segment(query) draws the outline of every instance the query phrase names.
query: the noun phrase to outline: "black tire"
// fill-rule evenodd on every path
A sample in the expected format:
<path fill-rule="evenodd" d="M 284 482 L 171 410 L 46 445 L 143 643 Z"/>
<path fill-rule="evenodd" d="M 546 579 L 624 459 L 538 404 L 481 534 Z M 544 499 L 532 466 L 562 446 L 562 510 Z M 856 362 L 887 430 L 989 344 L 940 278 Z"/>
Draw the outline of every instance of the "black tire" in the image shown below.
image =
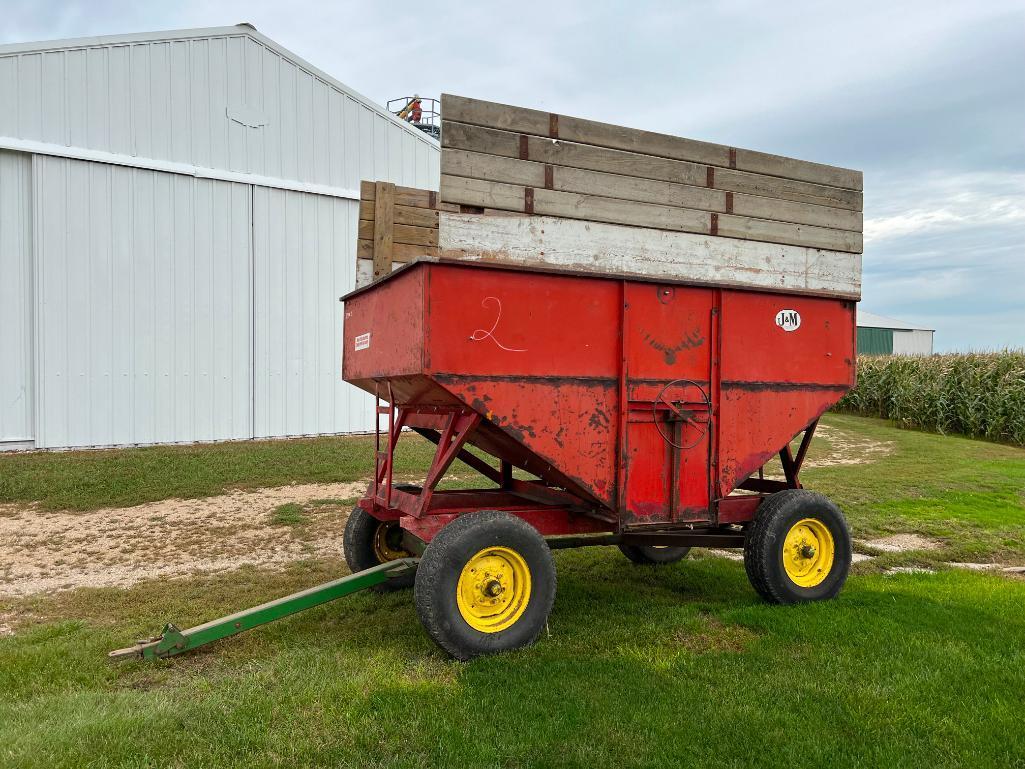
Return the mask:
<path fill-rule="evenodd" d="M 500 511 L 482 511 L 461 516 L 444 527 L 431 541 L 422 555 L 415 578 L 414 596 L 417 613 L 429 636 L 445 651 L 458 660 L 525 647 L 535 642 L 546 625 L 556 595 L 556 576 L 554 562 L 547 544 L 537 530 L 517 517 Z M 467 586 L 464 568 L 472 568 L 471 561 L 480 564 L 478 557 L 491 547 L 514 551 L 526 567 L 530 582 L 519 579 L 517 585 L 530 584 L 521 613 L 511 619 L 511 625 L 492 631 L 485 631 L 469 625 L 460 607 L 457 595 L 461 585 L 472 592 L 473 582 Z M 514 600 L 516 586 L 507 582 L 510 598 L 494 600 Z"/>
<path fill-rule="evenodd" d="M 771 603 L 788 604 L 830 599 L 838 595 L 846 580 L 852 560 L 851 538 L 847 524 L 840 509 L 824 495 L 801 489 L 791 489 L 772 494 L 759 508 L 755 519 L 746 532 L 744 557 L 747 576 L 757 593 Z M 811 519 L 826 528 L 832 540 L 833 557 L 831 561 L 821 562 L 821 553 L 807 544 L 809 555 L 801 557 L 807 561 L 811 579 L 821 579 L 817 584 L 801 585 L 794 581 L 784 564 L 784 550 L 788 535 L 795 526 L 805 519 Z"/>
<path fill-rule="evenodd" d="M 638 565 L 656 565 L 674 563 L 683 559 L 690 553 L 690 547 L 679 547 L 643 545 L 619 544 L 619 549 L 629 560 Z"/>
<path fill-rule="evenodd" d="M 361 508 L 356 507 L 350 514 L 344 530 L 343 543 L 343 553 L 350 570 L 354 573 L 398 558 L 411 556 L 401 546 L 401 529 L 397 521 L 379 521 Z M 410 588 L 414 581 L 414 573 L 394 578 L 373 588 L 379 592 Z M 380 553 L 384 547 L 390 551 L 390 557 L 385 557 Z"/>

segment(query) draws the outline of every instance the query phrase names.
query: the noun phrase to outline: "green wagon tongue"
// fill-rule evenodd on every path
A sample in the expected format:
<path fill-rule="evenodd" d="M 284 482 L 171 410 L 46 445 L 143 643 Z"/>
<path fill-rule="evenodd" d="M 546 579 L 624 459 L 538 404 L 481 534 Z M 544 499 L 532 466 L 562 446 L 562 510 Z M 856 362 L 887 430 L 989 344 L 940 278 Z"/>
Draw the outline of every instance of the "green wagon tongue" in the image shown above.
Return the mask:
<path fill-rule="evenodd" d="M 170 623 L 165 626 L 160 636 L 139 641 L 133 646 L 112 651 L 107 655 L 113 660 L 136 659 L 153 659 L 169 657 L 245 631 L 307 609 L 369 588 L 415 571 L 420 560 L 414 558 L 404 558 L 393 561 L 238 612 L 183 631 Z"/>

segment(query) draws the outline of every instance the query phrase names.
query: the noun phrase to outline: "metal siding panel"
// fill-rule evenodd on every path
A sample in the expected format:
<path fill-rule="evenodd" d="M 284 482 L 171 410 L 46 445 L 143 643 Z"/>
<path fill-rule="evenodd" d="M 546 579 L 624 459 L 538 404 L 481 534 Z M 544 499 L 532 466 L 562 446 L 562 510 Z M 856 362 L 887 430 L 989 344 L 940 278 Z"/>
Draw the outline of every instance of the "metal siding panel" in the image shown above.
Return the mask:
<path fill-rule="evenodd" d="M 284 178 L 299 179 L 299 147 L 297 113 L 297 91 L 296 68 L 288 62 L 278 57 L 278 73 L 280 94 L 281 158 L 281 169 L 280 176 Z"/>
<path fill-rule="evenodd" d="M 40 140 L 61 145 L 66 139 L 65 112 L 65 52 L 59 51 L 43 54 L 42 75 L 43 88 L 42 121 Z"/>
<path fill-rule="evenodd" d="M 166 174 L 152 174 L 154 189 L 153 231 L 151 236 L 142 236 L 154 245 L 155 253 L 156 280 L 152 288 L 151 299 L 155 324 L 155 331 L 152 343 L 155 357 L 155 385 L 151 407 L 154 417 L 153 442 L 170 442 L 174 440 L 174 378 L 176 362 L 174 314 L 175 296 L 173 291 L 174 261 L 173 232 L 174 228 L 173 193 L 174 176 Z"/>
<path fill-rule="evenodd" d="M 927 356 L 932 354 L 932 331 L 924 330 L 896 330 L 892 332 L 893 342 L 893 353 L 898 355 L 919 356 Z"/>
<path fill-rule="evenodd" d="M 11 136 L 18 136 L 18 111 L 17 107 L 18 95 L 18 56 L 9 55 L 0 58 L 0 104 L 6 105 L 4 109 L 0 109 L 0 135 Z"/>
<path fill-rule="evenodd" d="M 66 411 L 64 427 L 57 426 L 64 442 L 54 444 L 44 432 L 39 437 L 43 446 L 64 445 L 86 445 L 90 444 L 88 428 L 90 422 L 91 390 L 89 377 L 92 337 L 90 328 L 92 303 L 90 221 L 89 202 L 92 196 L 88 164 L 64 161 L 67 187 L 54 189 L 54 194 L 66 196 L 66 227 L 49 220 L 47 210 L 41 209 L 36 212 L 42 228 L 65 232 L 65 237 L 61 257 L 67 277 L 63 286 L 65 310 L 57 315 L 61 323 L 54 328 L 54 340 L 64 345 L 63 353 L 66 374 L 64 378 Z M 41 409 L 48 410 L 50 403 L 46 399 L 39 404 Z M 49 188 L 43 187 L 42 192 L 49 198 Z M 48 287 L 45 283 L 40 288 L 46 295 Z"/>
<path fill-rule="evenodd" d="M 243 47 L 241 38 L 229 38 L 226 42 L 227 46 L 226 55 L 226 106 L 237 107 L 243 106 Z M 246 170 L 245 127 L 234 121 L 228 119 L 225 114 L 225 119 L 228 126 L 228 170 L 242 172 Z"/>
<path fill-rule="evenodd" d="M 359 105 L 358 110 L 359 129 L 358 136 L 359 145 L 358 164 L 358 180 L 366 180 L 375 181 L 379 180 L 376 173 L 377 163 L 375 124 L 376 126 L 376 116 L 369 108 Z"/>
<path fill-rule="evenodd" d="M 130 107 L 132 127 L 131 146 L 131 154 L 147 157 L 153 156 L 152 145 L 152 127 L 154 115 L 150 105 L 151 93 L 151 66 L 150 45 L 131 45 L 129 62 L 130 72 Z"/>
<path fill-rule="evenodd" d="M 242 103 L 249 109 L 265 113 L 263 101 L 263 71 L 262 67 L 264 47 L 251 38 L 244 38 L 244 90 Z M 258 128 L 243 128 L 246 140 L 246 170 L 251 173 L 265 174 L 265 147 L 266 135 L 265 126 Z"/>
<path fill-rule="evenodd" d="M 262 129 L 264 133 L 264 173 L 269 176 L 278 177 L 282 176 L 282 147 L 283 135 L 281 129 L 281 123 L 283 110 L 280 83 L 280 57 L 269 49 L 263 48 L 261 67 L 263 90 L 263 108 L 268 121 L 266 126 Z"/>
<path fill-rule="evenodd" d="M 64 74 L 66 81 L 66 89 L 65 140 L 68 145 L 84 147 L 88 146 L 88 124 L 87 71 L 86 62 L 88 53 L 84 50 L 73 50 L 65 52 Z"/>
<path fill-rule="evenodd" d="M 34 438 L 33 411 L 32 328 L 33 288 L 32 274 L 31 157 L 24 154 L 0 151 L 0 363 L 0 441 L 28 441 Z"/>
<path fill-rule="evenodd" d="M 389 125 L 383 117 L 375 114 L 373 129 L 373 180 L 387 180 L 389 165 L 389 153 L 390 149 L 389 138 Z"/>
<path fill-rule="evenodd" d="M 86 91 L 86 147 L 102 149 L 110 149 L 110 107 L 108 89 L 108 48 L 91 48 L 86 51 L 85 67 Z"/>
<path fill-rule="evenodd" d="M 157 328 L 162 309 L 157 302 L 158 288 L 161 283 L 161 271 L 167 268 L 162 252 L 166 247 L 166 241 L 160 239 L 157 224 L 160 209 L 158 205 L 157 181 L 166 183 L 166 175 L 136 170 L 132 175 L 131 215 L 130 232 L 132 276 L 130 296 L 134 297 L 134 301 L 124 303 L 131 309 L 131 342 L 132 358 L 130 398 L 132 417 L 132 437 L 141 442 L 155 442 L 159 440 L 158 411 L 154 406 L 158 401 L 157 394 L 161 379 L 160 359 L 164 350 Z"/>
<path fill-rule="evenodd" d="M 254 212 L 256 396 L 255 435 L 261 437 L 331 433 L 370 430 L 372 405 L 367 405 L 367 396 L 341 381 L 342 307 L 337 298 L 354 287 L 356 202 L 257 187 L 254 191 Z"/>
<path fill-rule="evenodd" d="M 328 127 L 327 134 L 329 162 L 325 179 L 325 183 L 335 186 L 342 187 L 346 186 L 345 171 L 345 162 L 349 144 L 344 117 L 344 97 L 338 92 L 332 89 L 328 93 Z M 350 188 L 355 190 L 358 186 L 353 184 Z"/>
<path fill-rule="evenodd" d="M 403 179 L 407 169 L 406 165 L 403 161 L 405 148 L 404 143 L 408 136 L 402 129 L 397 128 L 389 123 L 383 117 L 379 119 L 383 125 L 387 140 L 388 152 L 388 164 L 381 169 L 388 179 Z"/>
<path fill-rule="evenodd" d="M 229 137 L 231 121 L 227 120 L 226 109 L 228 102 L 227 59 L 227 40 L 223 38 L 215 38 L 208 41 L 207 45 L 208 61 L 205 99 L 207 104 L 206 110 L 208 115 L 209 147 L 208 163 L 210 167 L 225 169 L 230 168 L 229 153 Z"/>
<path fill-rule="evenodd" d="M 171 137 L 170 132 L 172 100 L 170 43 L 154 43 L 146 46 L 149 50 L 150 66 L 149 90 L 144 108 L 148 108 L 153 116 L 150 123 L 151 133 L 149 137 L 150 156 L 156 158 L 171 158 Z"/>
<path fill-rule="evenodd" d="M 361 134 L 359 128 L 361 107 L 352 98 L 344 97 L 341 102 L 342 110 L 342 133 L 343 137 L 342 168 L 342 174 L 339 183 L 352 189 L 358 189 L 360 180 L 360 172 Z"/>
<path fill-rule="evenodd" d="M 18 137 L 28 139 L 35 139 L 42 135 L 42 101 L 41 97 L 42 55 L 38 54 L 26 54 L 19 57 L 18 108 Z"/>
<path fill-rule="evenodd" d="M 227 70 L 227 106 L 232 107 L 242 107 L 244 98 L 243 85 L 245 77 L 243 73 L 244 66 L 242 61 L 243 51 L 242 40 L 236 37 L 227 39 L 228 48 L 226 56 Z M 229 120 L 227 115 L 223 117 L 228 123 L 228 169 L 234 171 L 246 171 L 246 128 L 233 120 Z"/>
<path fill-rule="evenodd" d="M 170 146 L 169 159 L 180 162 L 190 162 L 192 156 L 189 106 L 190 108 L 189 89 L 189 41 L 176 41 L 171 43 L 170 54 Z"/>
<path fill-rule="evenodd" d="M 296 69 L 296 128 L 298 140 L 298 162 L 296 179 L 303 181 L 313 181 L 315 175 L 313 166 L 314 162 L 313 97 L 314 78 L 304 71 Z"/>
<path fill-rule="evenodd" d="M 113 42 L 85 47 L 21 53 L 0 57 L 0 103 L 9 106 L 0 111 L 0 135 L 36 141 L 234 172 L 264 175 L 288 181 L 320 184 L 355 190 L 360 179 L 379 179 L 409 185 L 437 187 L 417 180 L 436 177 L 439 151 L 326 80 L 306 70 L 241 32 L 238 36 L 182 38 L 150 42 Z M 226 117 L 227 107 L 250 109 L 266 118 L 263 127 L 245 126 Z"/>
<path fill-rule="evenodd" d="M 231 360 L 231 349 L 217 351 L 214 318 L 214 306 L 218 299 L 213 293 L 215 265 L 220 255 L 230 254 L 229 248 L 214 249 L 214 230 L 226 222 L 212 218 L 213 211 L 231 212 L 226 189 L 198 182 L 194 190 L 193 238 L 192 251 L 194 258 L 194 268 L 191 276 L 194 288 L 194 308 L 192 314 L 195 330 L 193 338 L 195 367 L 193 383 L 195 402 L 192 417 L 196 431 L 213 431 L 217 422 L 213 374 L 219 353 Z"/>
<path fill-rule="evenodd" d="M 301 407 L 299 387 L 303 362 L 300 347 L 301 337 L 302 297 L 301 252 L 302 242 L 301 193 L 288 192 L 284 194 L 285 208 L 285 247 L 282 253 L 284 260 L 281 266 L 282 286 L 283 290 L 281 308 L 285 311 L 280 315 L 282 360 L 279 369 L 281 373 L 283 427 L 281 435 L 300 434 L 298 419 Z"/>
<path fill-rule="evenodd" d="M 130 65 L 130 52 L 128 46 L 116 46 L 109 49 L 108 80 L 108 92 L 110 104 L 109 150 L 117 153 L 130 154 L 132 149 L 131 90 L 129 83 Z"/>
<path fill-rule="evenodd" d="M 110 180 L 110 297 L 109 308 L 111 325 L 109 387 L 111 407 L 109 444 L 122 444 L 131 442 L 134 436 L 135 406 L 132 381 L 136 370 L 133 339 L 136 335 L 133 308 L 137 302 L 127 299 L 134 296 L 135 258 L 132 241 L 134 210 L 132 200 L 135 194 L 135 172 L 129 171 L 113 174 Z"/>
<path fill-rule="evenodd" d="M 211 106 L 212 79 L 210 69 L 210 49 L 211 41 L 203 39 L 193 41 L 190 49 L 189 74 L 191 79 L 189 83 L 191 148 L 191 162 L 199 166 L 212 167 L 211 156 L 212 133 Z"/>
<path fill-rule="evenodd" d="M 195 221 L 195 207 L 193 181 L 186 177 L 172 176 L 172 205 L 174 212 L 172 236 L 173 292 L 173 316 L 174 332 L 172 342 L 175 351 L 174 386 L 174 441 L 195 440 L 194 422 L 196 411 L 196 393 L 195 338 L 197 327 L 195 316 L 195 267 L 196 257 L 193 240 Z"/>
<path fill-rule="evenodd" d="M 51 447 L 251 438 L 250 212 L 248 187 L 243 185 L 58 158 L 38 157 L 38 215 L 40 277 L 40 445 Z"/>
<path fill-rule="evenodd" d="M 81 424 L 80 443 L 105 445 L 113 443 L 112 421 L 114 412 L 113 391 L 111 385 L 112 366 L 115 331 L 111 309 L 118 298 L 113 291 L 113 273 L 111 257 L 111 233 L 114 225 L 111 204 L 111 179 L 112 167 L 100 164 L 85 164 L 88 217 L 82 224 L 82 231 L 88 244 L 88 258 L 83 266 L 88 284 L 89 301 L 87 308 L 88 333 L 81 348 L 84 355 L 80 362 L 83 380 L 86 388 L 79 396 L 85 395 L 83 414 L 87 417 Z"/>
<path fill-rule="evenodd" d="M 312 128 L 312 165 L 310 181 L 326 185 L 330 184 L 331 174 L 331 158 L 330 143 L 336 132 L 332 130 L 330 105 L 331 91 L 326 84 L 319 80 L 314 80 L 313 86 L 311 112 Z"/>
<path fill-rule="evenodd" d="M 894 353 L 893 330 L 867 327 L 857 327 L 857 353 L 864 355 L 888 355 Z"/>

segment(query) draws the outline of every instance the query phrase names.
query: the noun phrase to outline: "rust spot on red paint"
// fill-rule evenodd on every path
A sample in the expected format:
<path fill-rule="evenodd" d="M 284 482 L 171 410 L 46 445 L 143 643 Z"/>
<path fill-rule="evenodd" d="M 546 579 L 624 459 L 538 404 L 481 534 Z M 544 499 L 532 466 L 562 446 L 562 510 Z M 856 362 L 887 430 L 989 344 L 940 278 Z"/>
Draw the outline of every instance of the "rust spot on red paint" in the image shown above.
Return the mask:
<path fill-rule="evenodd" d="M 591 415 L 587 423 L 594 429 L 601 432 L 607 431 L 610 425 L 610 420 L 608 414 L 603 410 L 598 407 Z"/>

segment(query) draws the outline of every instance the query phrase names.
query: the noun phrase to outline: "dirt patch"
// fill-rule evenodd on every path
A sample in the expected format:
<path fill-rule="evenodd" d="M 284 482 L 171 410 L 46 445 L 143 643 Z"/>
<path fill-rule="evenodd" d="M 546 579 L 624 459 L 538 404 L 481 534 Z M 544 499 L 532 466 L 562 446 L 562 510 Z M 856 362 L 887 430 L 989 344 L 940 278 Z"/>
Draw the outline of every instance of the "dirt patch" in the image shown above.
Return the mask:
<path fill-rule="evenodd" d="M 0 517 L 0 596 L 18 596 L 82 587 L 128 586 L 153 577 L 175 577 L 231 570 L 247 564 L 275 568 L 296 560 L 339 555 L 343 525 L 350 508 L 340 503 L 363 494 L 367 481 L 353 483 L 307 484 L 235 492 L 202 499 L 169 499 L 128 508 L 114 508 L 85 512 L 54 512 L 5 506 Z M 307 522 L 300 526 L 284 526 L 274 522 L 273 510 L 286 503 L 304 504 Z"/>
<path fill-rule="evenodd" d="M 816 429 L 816 436 L 824 439 L 829 445 L 828 450 L 821 454 L 816 453 L 814 439 L 811 445 L 811 450 L 805 462 L 805 467 L 823 467 L 865 464 L 874 462 L 894 452 L 894 444 L 889 441 L 879 441 L 854 433 L 847 432 L 833 426 L 821 425 Z"/>
<path fill-rule="evenodd" d="M 694 653 L 723 652 L 743 652 L 756 637 L 754 633 L 743 627 L 736 625 L 727 625 L 717 618 L 710 616 L 704 616 L 705 627 L 697 633 L 689 633 L 681 631 L 675 634 L 675 640 L 684 648 Z"/>
<path fill-rule="evenodd" d="M 935 570 L 930 568 L 915 566 L 896 566 L 887 569 L 883 572 L 884 576 L 891 576 L 903 574 L 936 574 Z"/>
<path fill-rule="evenodd" d="M 743 551 L 739 550 L 731 550 L 711 548 L 704 548 L 705 552 L 709 555 L 735 561 L 743 561 L 744 559 Z"/>
<path fill-rule="evenodd" d="M 931 550 L 939 549 L 943 546 L 941 542 L 936 541 L 915 533 L 904 533 L 902 534 L 895 534 L 887 537 L 864 541 L 861 544 L 882 552 L 895 553 L 901 553 L 910 551 Z"/>

